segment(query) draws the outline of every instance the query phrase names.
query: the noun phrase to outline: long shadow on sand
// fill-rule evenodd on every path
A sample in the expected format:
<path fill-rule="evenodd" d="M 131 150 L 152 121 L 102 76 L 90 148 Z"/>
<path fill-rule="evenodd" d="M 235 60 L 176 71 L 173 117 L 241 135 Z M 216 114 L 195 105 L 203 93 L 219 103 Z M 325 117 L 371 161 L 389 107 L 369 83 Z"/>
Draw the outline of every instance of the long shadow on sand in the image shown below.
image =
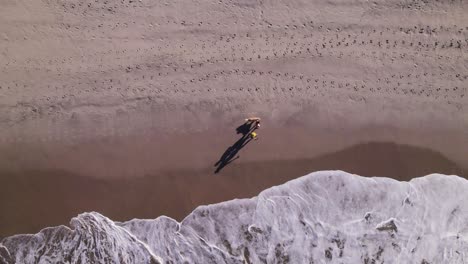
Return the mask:
<path fill-rule="evenodd" d="M 238 140 L 231 146 L 227 148 L 218 161 L 214 165 L 216 168 L 215 173 L 219 172 L 226 166 L 230 163 L 239 158 L 238 152 L 252 140 L 249 136 L 250 132 L 254 130 L 251 123 L 245 123 L 240 126 L 236 128 L 237 134 L 242 134 L 242 137 Z"/>
<path fill-rule="evenodd" d="M 114 220 L 120 221 L 135 218 L 154 218 L 161 215 L 165 215 L 181 220 L 196 207 L 203 204 L 210 204 L 237 198 L 246 198 L 255 196 L 264 189 L 277 185 L 314 171 L 336 169 L 365 176 L 384 176 L 406 181 L 412 178 L 434 173 L 454 174 L 467 178 L 468 172 L 439 153 L 428 149 L 385 142 L 373 142 L 358 145 L 311 159 L 267 161 L 247 163 L 233 163 L 221 172 L 224 177 L 213 177 L 211 166 L 205 170 L 189 171 L 169 171 L 140 177 L 124 179 L 99 179 L 57 170 L 12 172 L 0 171 L 0 237 L 19 233 L 36 232 L 47 226 L 66 224 L 77 214 L 87 211 L 97 211 Z"/>

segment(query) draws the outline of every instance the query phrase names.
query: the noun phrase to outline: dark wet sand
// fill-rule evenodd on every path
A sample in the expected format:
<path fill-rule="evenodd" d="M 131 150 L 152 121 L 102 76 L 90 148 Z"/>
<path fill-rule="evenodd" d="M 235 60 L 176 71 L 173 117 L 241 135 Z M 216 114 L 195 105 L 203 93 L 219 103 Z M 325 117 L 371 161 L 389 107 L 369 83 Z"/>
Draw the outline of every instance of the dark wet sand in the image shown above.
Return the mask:
<path fill-rule="evenodd" d="M 196 170 L 174 170 L 138 178 L 112 179 L 101 179 L 73 174 L 66 171 L 54 170 L 11 172 L 0 172 L 0 207 L 2 212 L 0 216 L 0 237 L 21 233 L 34 233 L 45 227 L 68 223 L 71 218 L 84 211 L 98 211 L 113 219 L 122 221 L 134 218 L 155 218 L 164 214 L 180 221 L 198 205 L 215 203 L 237 198 L 253 197 L 263 190 L 314 171 L 334 169 L 341 170 L 365 176 L 384 176 L 406 181 L 412 178 L 433 173 L 455 174 L 468 178 L 468 172 L 438 153 L 428 149 L 390 143 L 373 142 L 358 145 L 311 159 L 257 161 L 253 162 L 234 162 L 225 167 L 219 174 L 214 174 L 214 167 Z"/>

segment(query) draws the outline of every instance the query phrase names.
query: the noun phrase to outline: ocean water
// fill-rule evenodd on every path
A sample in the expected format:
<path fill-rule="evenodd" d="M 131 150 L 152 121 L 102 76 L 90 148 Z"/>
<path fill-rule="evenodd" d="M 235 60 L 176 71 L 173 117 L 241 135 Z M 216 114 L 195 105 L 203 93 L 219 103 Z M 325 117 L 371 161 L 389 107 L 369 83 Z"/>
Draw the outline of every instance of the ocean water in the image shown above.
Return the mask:
<path fill-rule="evenodd" d="M 70 220 L 70 227 L 62 226 L 47 228 L 36 234 L 11 236 L 3 239 L 0 244 L 0 263 L 365 263 L 455 263 L 468 263 L 468 188 L 468 181 L 460 177 L 437 174 L 416 178 L 408 182 L 401 182 L 387 178 L 366 178 L 340 171 L 323 171 L 313 173 L 262 192 L 256 197 L 249 199 L 238 199 L 217 204 L 199 207 L 180 222 L 164 216 L 147 220 L 135 219 L 125 222 L 116 222 L 96 212 L 84 213 Z"/>

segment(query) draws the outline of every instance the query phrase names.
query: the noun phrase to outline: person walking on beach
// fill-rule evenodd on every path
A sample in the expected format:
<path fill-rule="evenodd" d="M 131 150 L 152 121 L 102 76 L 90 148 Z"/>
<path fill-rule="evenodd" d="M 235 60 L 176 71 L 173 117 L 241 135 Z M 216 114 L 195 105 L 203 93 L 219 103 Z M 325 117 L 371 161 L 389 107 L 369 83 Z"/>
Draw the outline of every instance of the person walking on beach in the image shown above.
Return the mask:
<path fill-rule="evenodd" d="M 257 117 L 252 117 L 250 118 L 245 119 L 246 123 L 246 124 L 251 125 L 253 122 L 253 128 L 251 128 L 249 135 L 250 139 L 258 140 L 258 136 L 256 132 L 254 131 L 260 128 L 260 121 L 261 119 Z"/>
<path fill-rule="evenodd" d="M 248 123 L 259 122 L 260 122 L 261 119 L 257 117 L 251 117 L 244 120 Z"/>
<path fill-rule="evenodd" d="M 255 120 L 255 124 L 254 129 L 259 129 L 260 127 L 260 120 L 259 118 L 256 122 Z"/>
<path fill-rule="evenodd" d="M 249 124 L 253 123 L 254 125 L 254 130 L 260 128 L 260 123 L 261 119 L 257 117 L 253 117 L 245 119 L 246 123 Z"/>
<path fill-rule="evenodd" d="M 251 132 L 249 135 L 251 139 L 256 140 L 258 139 L 258 136 L 256 132 Z"/>

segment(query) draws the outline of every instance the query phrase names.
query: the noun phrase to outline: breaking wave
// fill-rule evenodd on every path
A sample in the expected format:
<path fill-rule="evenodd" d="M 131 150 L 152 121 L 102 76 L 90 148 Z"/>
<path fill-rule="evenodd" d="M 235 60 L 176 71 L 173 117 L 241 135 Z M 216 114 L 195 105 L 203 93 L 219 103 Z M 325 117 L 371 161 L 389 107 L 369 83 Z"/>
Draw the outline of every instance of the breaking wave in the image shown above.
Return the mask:
<path fill-rule="evenodd" d="M 268 189 L 251 199 L 238 199 L 217 204 L 199 207 L 180 222 L 164 216 L 150 220 L 135 219 L 125 222 L 115 222 L 96 212 L 81 214 L 71 220 L 70 227 L 62 226 L 47 228 L 34 235 L 16 235 L 2 239 L 0 246 L 0 263 L 325 263 L 452 263 L 468 263 L 468 181 L 460 177 L 434 174 L 404 182 L 386 178 L 366 178 L 340 171 L 323 171 L 310 174 L 282 185 Z"/>

